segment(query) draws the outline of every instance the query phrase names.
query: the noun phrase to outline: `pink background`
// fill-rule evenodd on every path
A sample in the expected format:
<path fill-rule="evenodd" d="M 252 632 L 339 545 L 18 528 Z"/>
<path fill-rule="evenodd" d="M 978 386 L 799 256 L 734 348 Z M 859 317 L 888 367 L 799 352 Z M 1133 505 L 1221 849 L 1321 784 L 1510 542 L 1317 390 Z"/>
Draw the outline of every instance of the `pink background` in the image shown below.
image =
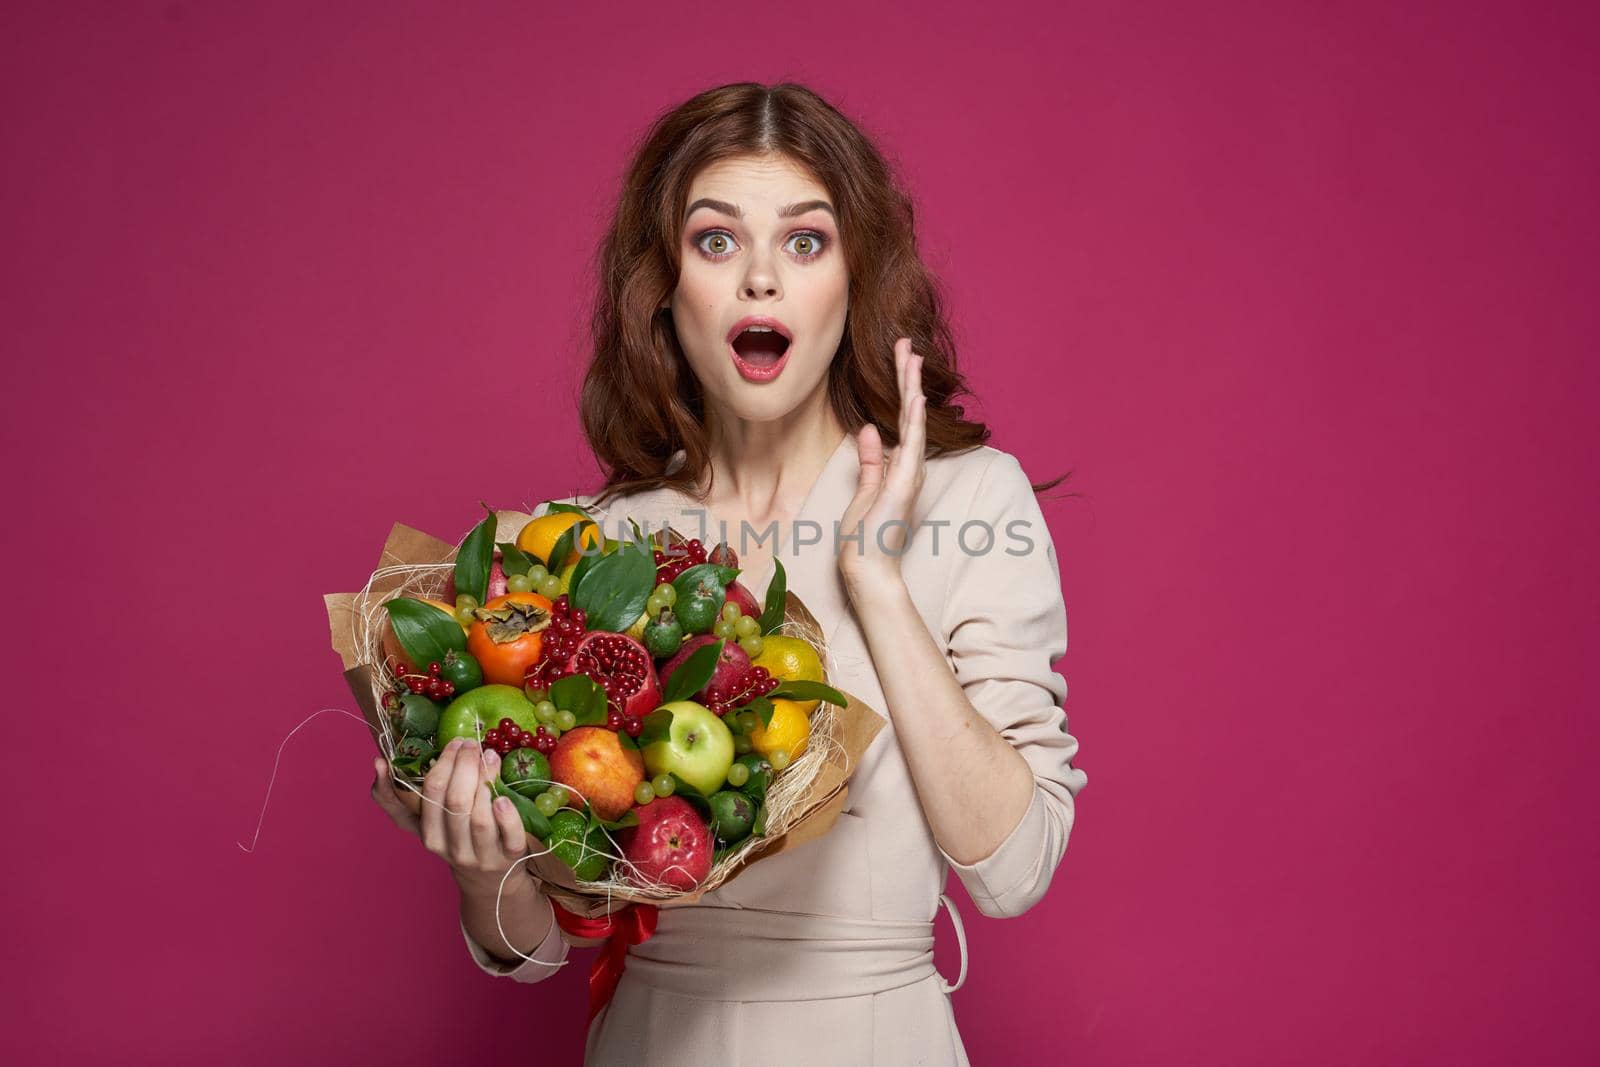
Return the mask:
<path fill-rule="evenodd" d="M 289 742 L 257 851 L 246 855 L 275 752 L 288 730 L 321 707 L 354 708 L 329 648 L 320 594 L 359 585 L 394 519 L 457 537 L 482 499 L 507 507 L 593 486 L 574 419 L 588 263 L 628 146 L 658 111 L 724 81 L 801 79 L 862 121 L 902 167 L 917 198 L 926 256 L 948 285 L 967 369 L 1003 447 L 1039 479 L 1073 467 L 1081 498 L 1049 502 L 1071 625 L 1068 709 L 1091 780 L 1067 858 L 1046 901 L 1015 921 L 984 920 L 964 898 L 973 969 L 954 1009 L 975 1063 L 1576 1063 L 1600 1054 L 1589 1003 L 1597 983 L 1595 757 L 1596 539 L 1596 25 L 1576 4 L 1256 4 L 810 5 L 807 12 L 613 5 L 582 15 L 564 5 L 225 4 L 8 4 L 0 19 L 7 529 L 21 601 L 8 621 L 12 812 L 3 1028 L 18 1062 L 576 1062 L 589 951 L 560 978 L 532 988 L 480 977 L 459 941 L 449 874 L 369 802 L 371 740 L 343 716 L 321 715 Z M 941 917 L 939 967 L 954 977 L 954 940 Z"/>

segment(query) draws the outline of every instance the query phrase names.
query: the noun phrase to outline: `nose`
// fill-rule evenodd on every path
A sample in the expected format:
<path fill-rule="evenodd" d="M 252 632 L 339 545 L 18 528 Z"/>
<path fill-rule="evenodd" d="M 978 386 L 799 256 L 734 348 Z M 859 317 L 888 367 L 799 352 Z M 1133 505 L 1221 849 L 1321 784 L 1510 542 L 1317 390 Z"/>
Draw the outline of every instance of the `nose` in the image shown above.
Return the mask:
<path fill-rule="evenodd" d="M 743 281 L 742 294 L 745 299 L 753 299 L 779 296 L 780 288 L 774 265 L 769 257 L 754 255 L 748 261 L 748 267 Z"/>

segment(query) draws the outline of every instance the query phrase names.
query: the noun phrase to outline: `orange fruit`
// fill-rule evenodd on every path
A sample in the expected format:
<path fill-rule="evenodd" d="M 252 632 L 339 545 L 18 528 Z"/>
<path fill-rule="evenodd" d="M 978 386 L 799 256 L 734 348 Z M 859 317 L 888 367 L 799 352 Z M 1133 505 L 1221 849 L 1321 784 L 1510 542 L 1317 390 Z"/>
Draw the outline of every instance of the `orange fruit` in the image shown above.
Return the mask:
<path fill-rule="evenodd" d="M 580 558 L 579 547 L 589 548 L 600 542 L 601 535 L 597 526 L 585 515 L 574 512 L 555 512 L 530 520 L 518 534 L 516 544 L 519 549 L 542 560 L 548 569 L 556 571 L 574 563 Z M 564 561 L 552 561 L 550 557 L 562 535 L 579 522 L 588 524 L 574 536 L 572 549 Z"/>

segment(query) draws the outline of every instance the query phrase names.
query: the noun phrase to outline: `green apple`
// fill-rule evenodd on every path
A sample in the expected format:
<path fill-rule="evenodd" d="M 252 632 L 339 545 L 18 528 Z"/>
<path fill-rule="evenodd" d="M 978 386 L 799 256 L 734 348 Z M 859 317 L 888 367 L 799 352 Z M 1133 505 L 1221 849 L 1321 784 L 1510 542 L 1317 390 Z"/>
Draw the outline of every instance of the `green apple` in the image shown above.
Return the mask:
<path fill-rule="evenodd" d="M 525 731 L 534 732 L 540 724 L 534 707 L 520 688 L 501 684 L 490 684 L 472 689 L 455 698 L 440 715 L 438 726 L 438 746 L 441 750 L 455 737 L 468 737 L 479 741 L 490 729 L 496 729 L 502 718 L 510 718 Z"/>
<path fill-rule="evenodd" d="M 651 719 L 665 711 L 671 712 L 671 722 L 664 734 L 641 746 L 644 763 L 651 776 L 672 773 L 704 795 L 709 795 L 721 788 L 735 754 L 732 733 L 722 719 L 701 704 L 686 699 L 665 704 L 651 714 Z M 647 718 L 647 732 L 651 725 Z"/>

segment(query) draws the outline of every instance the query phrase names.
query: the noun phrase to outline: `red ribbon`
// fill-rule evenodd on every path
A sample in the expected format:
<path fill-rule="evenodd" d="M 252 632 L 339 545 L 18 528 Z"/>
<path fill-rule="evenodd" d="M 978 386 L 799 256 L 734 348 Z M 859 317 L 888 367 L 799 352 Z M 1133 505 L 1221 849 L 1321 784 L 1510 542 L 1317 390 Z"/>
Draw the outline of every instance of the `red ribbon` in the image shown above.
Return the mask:
<path fill-rule="evenodd" d="M 625 959 L 628 946 L 640 944 L 654 934 L 657 922 L 658 906 L 631 902 L 608 916 L 589 918 L 578 916 L 551 898 L 556 921 L 564 931 L 576 937 L 590 938 L 605 937 L 607 941 L 592 964 L 589 978 L 590 1002 L 588 1021 L 592 1020 L 610 1000 L 625 968 Z"/>

